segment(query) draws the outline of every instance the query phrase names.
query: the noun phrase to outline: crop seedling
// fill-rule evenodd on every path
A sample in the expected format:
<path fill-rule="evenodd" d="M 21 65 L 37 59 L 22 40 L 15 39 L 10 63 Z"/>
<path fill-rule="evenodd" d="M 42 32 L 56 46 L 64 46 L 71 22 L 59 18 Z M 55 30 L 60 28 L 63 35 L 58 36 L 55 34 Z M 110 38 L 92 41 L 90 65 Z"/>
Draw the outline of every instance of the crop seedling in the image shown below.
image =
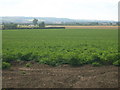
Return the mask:
<path fill-rule="evenodd" d="M 118 39 L 117 41 L 118 35 L 118 31 L 115 29 L 111 29 L 107 30 L 103 29 L 102 30 L 92 29 L 67 29 L 51 30 L 53 29 L 46 30 L 48 29 L 43 30 L 39 29 L 41 30 L 36 29 L 30 30 L 25 29 L 27 30 L 13 30 L 15 31 L 8 30 L 4 30 L 2 31 L 3 37 L 3 68 L 6 68 L 12 66 L 9 64 L 13 61 L 18 61 L 16 60 L 25 61 L 31 61 L 33 60 L 40 63 L 41 64 L 47 64 L 53 66 L 57 66 L 63 64 L 69 64 L 73 66 L 80 66 L 86 64 L 91 64 L 94 66 L 99 66 L 99 64 L 104 65 L 119 65 L 118 60 L 117 51 L 118 53 Z M 30 67 L 31 66 L 29 62 L 28 64 L 27 62 L 26 67 Z"/>

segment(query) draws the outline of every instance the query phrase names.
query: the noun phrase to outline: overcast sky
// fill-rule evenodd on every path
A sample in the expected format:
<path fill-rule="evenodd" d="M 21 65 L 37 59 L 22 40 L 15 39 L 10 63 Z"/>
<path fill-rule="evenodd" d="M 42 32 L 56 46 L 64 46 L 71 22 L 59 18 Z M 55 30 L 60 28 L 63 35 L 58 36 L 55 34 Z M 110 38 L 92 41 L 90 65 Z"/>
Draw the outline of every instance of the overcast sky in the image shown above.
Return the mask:
<path fill-rule="evenodd" d="M 24 16 L 41 17 L 54 17 L 63 18 L 80 19 L 86 19 L 103 20 L 117 20 L 118 18 L 118 1 L 120 0 L 0 0 L 0 11 L 3 13 L 0 13 L 0 16 Z"/>

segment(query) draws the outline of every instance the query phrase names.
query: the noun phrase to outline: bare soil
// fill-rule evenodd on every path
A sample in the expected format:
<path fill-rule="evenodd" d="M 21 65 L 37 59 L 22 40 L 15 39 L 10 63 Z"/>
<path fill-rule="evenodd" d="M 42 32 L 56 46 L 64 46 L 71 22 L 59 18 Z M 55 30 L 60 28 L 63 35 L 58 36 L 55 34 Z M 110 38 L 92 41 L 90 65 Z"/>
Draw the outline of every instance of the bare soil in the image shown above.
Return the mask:
<path fill-rule="evenodd" d="M 52 25 L 50 26 L 50 25 L 46 27 L 53 27 L 51 26 L 56 27 L 61 27 L 61 26 L 66 28 L 67 29 L 118 29 L 118 26 L 66 26 L 62 25 L 60 26 Z M 119 26 L 119 28 L 120 28 L 120 27 Z"/>
<path fill-rule="evenodd" d="M 90 65 L 87 65 L 79 67 L 74 67 L 67 65 L 62 65 L 57 67 L 53 67 L 46 65 L 38 64 L 34 62 L 31 62 L 32 66 L 31 67 L 27 67 L 25 66 L 25 62 L 21 62 L 23 63 L 14 64 L 10 69 L 4 70 L 3 71 L 2 81 L 3 79 L 2 87 L 5 88 L 117 88 L 118 86 L 118 67 L 112 66 L 106 66 L 94 67 Z"/>
<path fill-rule="evenodd" d="M 66 26 L 66 29 L 118 29 L 118 26 Z"/>

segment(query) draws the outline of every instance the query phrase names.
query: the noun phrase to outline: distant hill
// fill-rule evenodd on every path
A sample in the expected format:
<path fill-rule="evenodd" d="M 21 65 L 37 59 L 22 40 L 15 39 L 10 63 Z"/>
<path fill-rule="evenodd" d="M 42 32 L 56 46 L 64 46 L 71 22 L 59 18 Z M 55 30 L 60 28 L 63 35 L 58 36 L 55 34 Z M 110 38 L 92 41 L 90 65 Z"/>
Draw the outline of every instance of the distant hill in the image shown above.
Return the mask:
<path fill-rule="evenodd" d="M 75 19 L 63 18 L 49 17 L 19 17 L 17 16 L 13 17 L 9 16 L 11 17 L 2 17 L 2 22 L 6 22 L 19 23 L 32 23 L 32 20 L 35 18 L 39 20 L 39 22 L 44 21 L 46 23 L 60 24 L 61 23 L 81 23 L 94 22 L 116 22 L 114 21 L 100 20 L 86 20 L 82 19 L 78 20 L 80 19 Z"/>

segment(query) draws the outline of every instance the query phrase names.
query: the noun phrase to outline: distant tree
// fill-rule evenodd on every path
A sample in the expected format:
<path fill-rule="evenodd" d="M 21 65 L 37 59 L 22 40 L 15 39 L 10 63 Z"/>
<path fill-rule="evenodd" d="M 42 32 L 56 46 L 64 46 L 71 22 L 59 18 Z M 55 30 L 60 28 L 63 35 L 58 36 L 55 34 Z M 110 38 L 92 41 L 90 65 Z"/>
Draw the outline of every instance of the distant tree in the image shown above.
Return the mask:
<path fill-rule="evenodd" d="M 111 21 L 109 24 L 112 25 Z"/>
<path fill-rule="evenodd" d="M 3 27 L 2 26 L 3 31 L 5 29 L 17 29 L 17 27 L 18 25 L 14 23 L 3 23 L 2 25 Z"/>
<path fill-rule="evenodd" d="M 117 25 L 120 26 L 120 22 L 116 22 Z"/>
<path fill-rule="evenodd" d="M 38 19 L 35 19 L 34 17 L 33 24 L 36 25 L 37 25 Z"/>
<path fill-rule="evenodd" d="M 39 25 L 40 28 L 45 28 L 45 23 L 43 22 L 42 21 Z"/>

